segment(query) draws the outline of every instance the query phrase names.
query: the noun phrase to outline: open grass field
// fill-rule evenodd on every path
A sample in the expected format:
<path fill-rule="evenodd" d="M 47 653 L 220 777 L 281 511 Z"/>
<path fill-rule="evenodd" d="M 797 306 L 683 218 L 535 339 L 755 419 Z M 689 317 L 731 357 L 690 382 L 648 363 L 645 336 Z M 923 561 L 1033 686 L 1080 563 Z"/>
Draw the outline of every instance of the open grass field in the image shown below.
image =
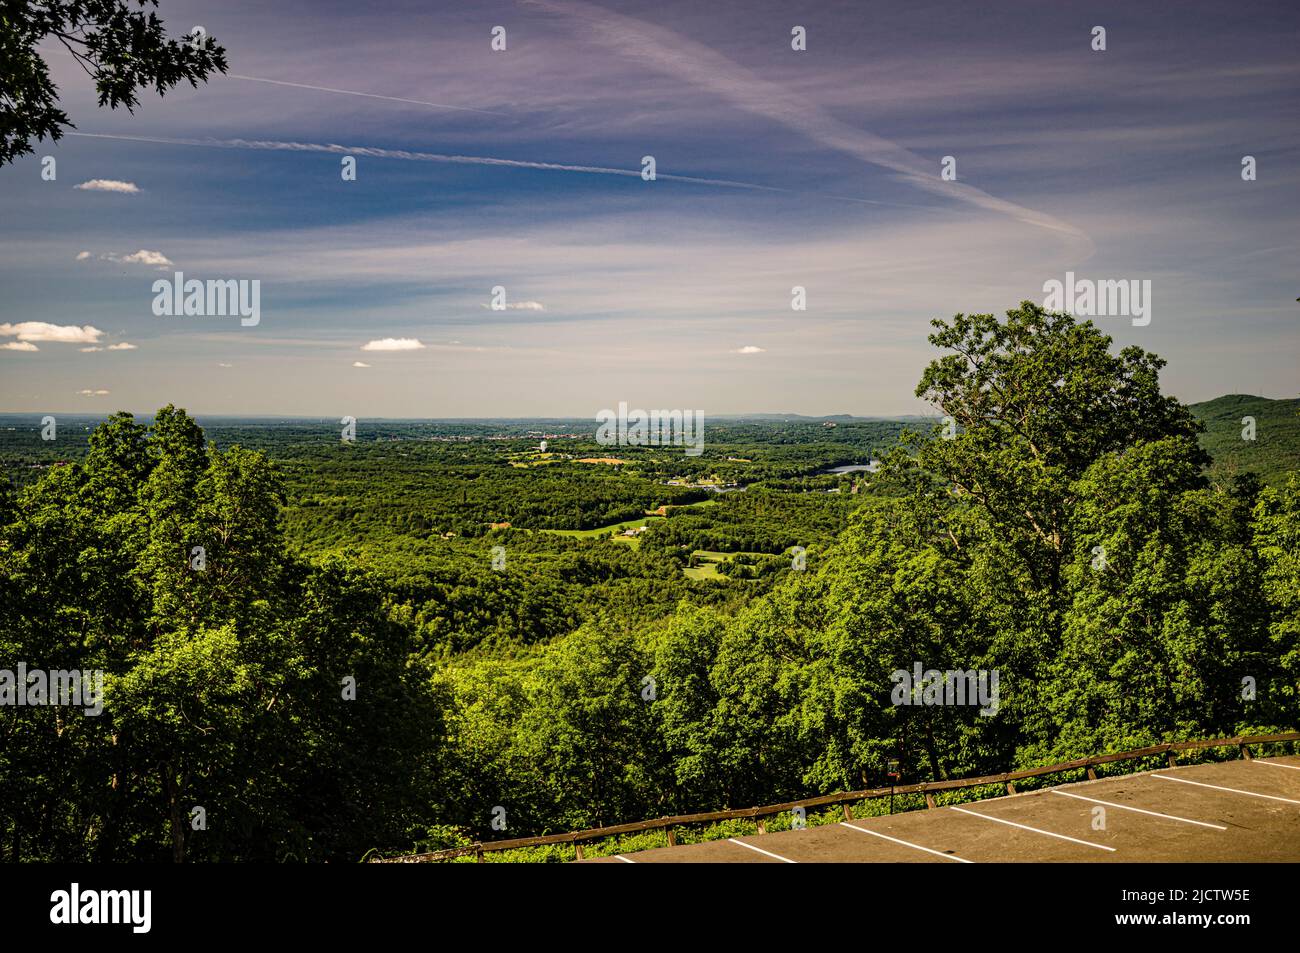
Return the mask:
<path fill-rule="evenodd" d="M 722 578 L 719 568 L 722 564 L 729 562 L 739 555 L 745 554 L 756 556 L 766 555 L 759 553 L 743 553 L 739 552 L 731 553 L 701 549 L 695 551 L 691 554 L 699 560 L 700 564 L 694 567 L 688 567 L 683 570 L 688 577 L 696 580 Z"/>
<path fill-rule="evenodd" d="M 657 516 L 644 516 L 591 529 L 580 530 L 545 529 L 539 531 L 552 534 L 577 538 L 595 538 L 611 532 L 621 533 L 625 529 L 644 526 L 664 518 Z"/>

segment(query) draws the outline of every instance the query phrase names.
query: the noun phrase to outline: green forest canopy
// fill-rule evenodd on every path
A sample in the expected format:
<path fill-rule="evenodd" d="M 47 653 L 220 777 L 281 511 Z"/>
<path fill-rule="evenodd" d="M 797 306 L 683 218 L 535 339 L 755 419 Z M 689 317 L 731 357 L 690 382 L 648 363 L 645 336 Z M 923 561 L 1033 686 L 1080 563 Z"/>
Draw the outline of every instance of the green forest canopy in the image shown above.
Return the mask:
<path fill-rule="evenodd" d="M 916 389 L 958 430 L 906 434 L 859 494 L 853 476 L 803 477 L 846 453 L 822 448 L 801 472 L 797 444 L 767 458 L 749 489 L 703 510 L 695 492 L 661 485 L 672 459 L 650 457 L 626 473 L 582 476 L 576 464 L 519 468 L 466 459 L 385 457 L 406 490 L 446 502 L 413 513 L 382 502 L 386 488 L 355 469 L 361 447 L 324 447 L 276 464 L 262 449 L 213 445 L 187 413 L 167 406 L 146 427 L 119 413 L 91 432 L 87 452 L 0 497 L 0 665 L 104 671 L 105 711 L 97 717 L 50 706 L 0 711 L 0 856 L 12 860 L 354 860 L 373 849 L 388 852 L 607 824 L 661 814 L 745 806 L 859 786 L 896 758 L 906 779 L 962 777 L 1169 740 L 1295 727 L 1300 654 L 1300 477 L 1266 487 L 1251 473 L 1210 471 L 1198 416 L 1159 391 L 1160 359 L 1133 346 L 1115 353 L 1097 327 L 1025 303 L 1005 316 L 963 315 L 935 323 L 936 358 Z M 892 671 L 922 667 L 998 671 L 1001 699 L 993 718 L 964 706 L 894 706 Z M 639 543 L 544 534 L 548 497 L 580 521 L 677 504 Z M 712 545 L 770 554 L 771 571 L 701 583 L 682 573 L 691 551 Z M 521 527 L 493 530 L 477 525 L 505 505 L 519 506 Z M 807 542 L 807 571 L 779 564 L 792 537 Z M 728 453 L 711 446 L 698 471 L 726 466 Z M 495 807 L 506 809 L 508 836 L 490 828 Z M 506 569 L 490 568 L 491 546 L 506 546 Z M 328 530 L 348 506 L 344 538 Z"/>

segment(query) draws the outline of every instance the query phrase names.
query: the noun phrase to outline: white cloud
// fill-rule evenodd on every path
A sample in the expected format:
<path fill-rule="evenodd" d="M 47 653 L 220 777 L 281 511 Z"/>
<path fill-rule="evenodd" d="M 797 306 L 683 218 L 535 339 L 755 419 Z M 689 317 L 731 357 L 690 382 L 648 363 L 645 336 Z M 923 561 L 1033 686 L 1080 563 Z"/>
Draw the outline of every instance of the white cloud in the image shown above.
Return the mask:
<path fill-rule="evenodd" d="M 545 306 L 540 302 L 531 300 L 511 303 L 505 303 L 500 307 L 490 309 L 494 310 L 513 310 L 536 311 L 546 311 Z M 480 304 L 484 308 L 490 308 L 489 304 Z"/>
<path fill-rule="evenodd" d="M 219 362 L 217 366 L 224 368 L 231 368 L 233 365 L 229 363 Z"/>
<path fill-rule="evenodd" d="M 97 343 L 103 332 L 91 326 L 62 326 L 41 322 L 8 323 L 0 324 L 0 337 L 13 336 L 24 342 L 48 342 L 92 344 Z"/>
<path fill-rule="evenodd" d="M 368 368 L 372 365 L 359 361 L 357 361 L 352 364 L 353 367 L 360 368 Z"/>
<path fill-rule="evenodd" d="M 112 351 L 133 350 L 138 349 L 136 345 L 126 342 L 122 342 L 114 344 L 108 346 L 107 350 Z"/>
<path fill-rule="evenodd" d="M 752 345 L 747 345 L 736 350 L 732 353 L 743 354 L 749 354 L 764 353 L 767 349 Z"/>
<path fill-rule="evenodd" d="M 98 346 L 90 346 L 81 348 L 79 349 L 83 352 L 96 352 L 103 351 L 105 348 Z"/>
<path fill-rule="evenodd" d="M 108 253 L 94 256 L 88 251 L 82 251 L 76 257 L 76 261 L 84 261 L 96 258 L 101 261 L 129 264 L 137 264 L 162 268 L 173 265 L 173 262 L 160 252 L 145 249 L 141 249 L 133 253 L 124 255 L 115 253 Z"/>
<path fill-rule="evenodd" d="M 125 263 L 130 263 L 154 266 L 169 266 L 174 264 L 160 252 L 141 249 L 134 253 L 124 256 L 108 255 L 109 260 Z"/>
<path fill-rule="evenodd" d="M 35 345 L 27 342 L 8 342 L 0 346 L 0 349 L 29 352 L 40 351 Z"/>
<path fill-rule="evenodd" d="M 110 391 L 103 389 L 91 390 L 93 389 L 83 389 L 77 393 L 81 396 L 106 396 L 110 394 Z"/>
<path fill-rule="evenodd" d="M 425 345 L 417 339 L 405 338 L 386 338 L 369 341 L 361 349 L 365 351 L 400 351 L 424 349 Z"/>
<path fill-rule="evenodd" d="M 126 194 L 135 194 L 140 191 L 134 183 L 119 180 L 101 179 L 94 179 L 81 183 L 73 188 L 80 190 L 112 192 Z"/>

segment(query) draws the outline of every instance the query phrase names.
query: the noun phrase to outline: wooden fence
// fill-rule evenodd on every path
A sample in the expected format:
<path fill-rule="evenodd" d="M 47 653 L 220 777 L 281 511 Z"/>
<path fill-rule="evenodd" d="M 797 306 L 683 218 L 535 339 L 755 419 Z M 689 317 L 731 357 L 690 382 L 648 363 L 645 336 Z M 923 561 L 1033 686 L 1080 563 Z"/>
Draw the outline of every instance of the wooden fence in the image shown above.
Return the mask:
<path fill-rule="evenodd" d="M 669 846 L 676 845 L 674 829 L 678 826 L 741 819 L 755 820 L 760 834 L 766 832 L 765 819 L 791 810 L 796 807 L 811 808 L 842 805 L 845 819 L 853 820 L 850 803 L 898 794 L 924 794 L 928 808 L 936 808 L 934 793 L 987 785 L 1004 785 L 1009 794 L 1016 794 L 1015 781 L 1069 771 L 1085 770 L 1089 779 L 1096 779 L 1095 766 L 1115 762 L 1166 754 L 1171 767 L 1176 765 L 1176 752 L 1205 748 L 1238 747 L 1243 757 L 1252 758 L 1248 745 L 1300 741 L 1300 731 L 1276 734 L 1171 742 L 1116 753 L 1097 755 L 1062 763 L 973 778 L 936 781 L 829 794 L 779 804 L 666 817 L 565 833 L 483 842 L 463 847 L 418 854 L 372 859 L 371 863 L 407 863 L 436 862 L 473 854 L 479 862 L 487 852 L 572 843 L 579 860 L 583 858 L 583 843 L 618 835 L 664 829 Z"/>

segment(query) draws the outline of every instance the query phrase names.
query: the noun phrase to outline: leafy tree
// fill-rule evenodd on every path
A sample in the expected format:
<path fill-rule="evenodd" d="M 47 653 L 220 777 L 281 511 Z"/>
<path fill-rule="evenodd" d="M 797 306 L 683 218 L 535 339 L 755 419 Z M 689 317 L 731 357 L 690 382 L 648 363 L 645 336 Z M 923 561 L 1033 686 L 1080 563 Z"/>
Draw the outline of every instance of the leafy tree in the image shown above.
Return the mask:
<path fill-rule="evenodd" d="M 721 739 L 715 736 L 712 714 L 720 699 L 711 672 L 726 627 L 726 617 L 711 609 L 698 609 L 682 603 L 654 648 L 654 668 L 652 673 L 656 689 L 653 711 L 666 756 L 672 764 L 672 785 L 680 805 L 724 803 L 727 789 L 725 781 L 718 773 L 718 751 Z"/>
<path fill-rule="evenodd" d="M 1300 698 L 1300 475 L 1293 474 L 1284 488 L 1263 490 L 1254 508 L 1253 543 L 1263 564 L 1262 592 L 1270 611 L 1271 653 L 1279 659 L 1284 676 L 1272 688 L 1273 695 L 1294 720 Z"/>
<path fill-rule="evenodd" d="M 960 428 L 954 439 L 928 441 L 919 453 L 919 465 L 951 484 L 952 492 L 979 507 L 1015 545 L 1040 586 L 1054 587 L 1071 542 L 1067 536 L 1071 485 L 1101 454 L 1168 436 L 1195 436 L 1201 427 L 1183 405 L 1159 392 L 1158 373 L 1166 362 L 1133 345 L 1112 356 L 1109 339 L 1089 321 L 1078 322 L 1068 314 L 1053 314 L 1026 300 L 1000 322 L 991 315 L 956 315 L 951 322 L 936 321 L 930 343 L 953 352 L 929 364 L 915 392 L 934 404 Z"/>
<path fill-rule="evenodd" d="M 1069 757 L 1092 751 L 1130 748 L 1220 730 L 1230 733 L 1276 720 L 1282 712 L 1264 693 L 1249 703 L 1243 697 L 1243 678 L 1273 686 L 1279 674 L 1276 655 L 1268 650 L 1267 607 L 1259 598 L 1261 564 L 1251 547 L 1250 500 L 1203 488 L 1198 458 L 1186 438 L 1170 438 L 1102 456 L 1076 484 L 1076 553 L 1067 571 L 1073 595 L 1061 651 L 1052 664 L 1048 702 L 1060 729 L 1049 753 Z"/>
<path fill-rule="evenodd" d="M 32 668 L 104 672 L 104 711 L 95 717 L 57 706 L 5 708 L 0 727 L 0 848 L 11 858 L 96 860 L 354 858 L 375 846 L 409 843 L 427 829 L 439 770 L 444 702 L 430 670 L 419 660 L 414 627 L 392 612 L 385 589 L 363 570 L 337 558 L 309 568 L 286 556 L 278 515 L 283 498 L 276 470 L 261 453 L 235 447 L 217 452 L 186 412 L 170 407 L 159 411 L 147 433 L 126 415 L 115 415 L 92 435 L 84 464 L 54 467 L 20 494 L 14 517 L 0 532 L 0 669 L 25 660 Z M 202 569 L 186 561 L 186 545 L 203 539 L 212 552 Z M 356 680 L 353 699 L 341 693 L 345 676 Z M 206 828 L 195 824 L 194 807 L 206 811 Z"/>
<path fill-rule="evenodd" d="M 517 728 L 519 744 L 526 757 L 537 766 L 560 827 L 602 826 L 644 816 L 658 806 L 656 792 L 661 789 L 665 761 L 653 721 L 650 700 L 643 696 L 645 678 L 652 670 L 651 660 L 626 634 L 590 624 L 548 648 L 524 680 L 529 702 Z"/>
<path fill-rule="evenodd" d="M 8 0 L 0 5 L 0 129 L 0 166 L 32 151 L 32 140 L 61 139 L 63 128 L 73 125 L 58 104 L 57 90 L 37 46 L 46 39 L 55 39 L 94 81 L 100 106 L 133 108 L 138 104 L 137 91 L 152 86 L 161 96 L 184 80 L 195 86 L 215 71 L 226 72 L 225 50 L 206 35 L 168 40 L 161 20 L 146 8 L 158 5 L 155 0 L 53 0 Z"/>

